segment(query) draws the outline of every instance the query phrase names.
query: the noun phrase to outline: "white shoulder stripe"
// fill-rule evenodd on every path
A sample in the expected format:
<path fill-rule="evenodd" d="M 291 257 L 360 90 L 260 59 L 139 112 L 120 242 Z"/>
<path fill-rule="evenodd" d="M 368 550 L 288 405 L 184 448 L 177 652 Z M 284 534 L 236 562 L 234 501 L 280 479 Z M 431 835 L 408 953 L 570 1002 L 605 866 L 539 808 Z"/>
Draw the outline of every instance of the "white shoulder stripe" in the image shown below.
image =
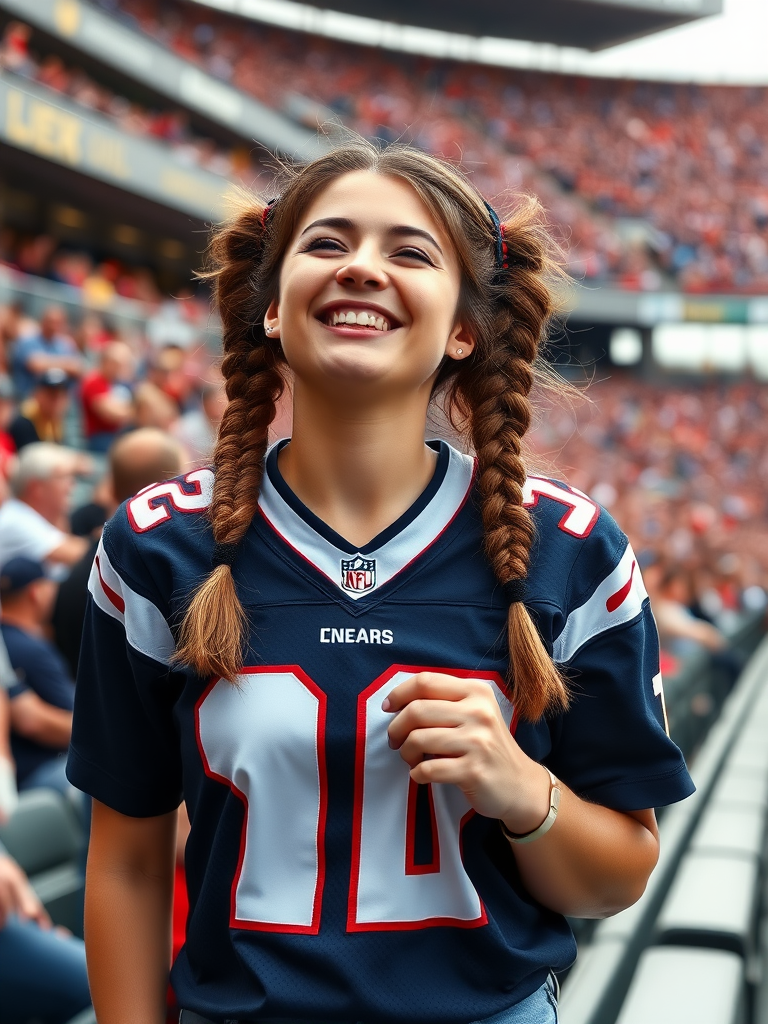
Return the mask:
<path fill-rule="evenodd" d="M 588 600 L 569 614 L 564 628 L 554 643 L 553 658 L 556 663 L 565 663 L 571 660 L 582 646 L 600 633 L 632 620 L 639 614 L 647 594 L 631 544 L 627 544 L 624 554 L 615 569 L 601 582 Z"/>
<path fill-rule="evenodd" d="M 175 650 L 174 640 L 165 618 L 154 604 L 131 589 L 121 578 L 112 565 L 104 549 L 103 539 L 99 545 L 89 579 L 89 590 L 97 606 L 106 614 L 120 622 L 124 629 L 128 643 L 137 651 L 164 665 L 168 665 Z"/>

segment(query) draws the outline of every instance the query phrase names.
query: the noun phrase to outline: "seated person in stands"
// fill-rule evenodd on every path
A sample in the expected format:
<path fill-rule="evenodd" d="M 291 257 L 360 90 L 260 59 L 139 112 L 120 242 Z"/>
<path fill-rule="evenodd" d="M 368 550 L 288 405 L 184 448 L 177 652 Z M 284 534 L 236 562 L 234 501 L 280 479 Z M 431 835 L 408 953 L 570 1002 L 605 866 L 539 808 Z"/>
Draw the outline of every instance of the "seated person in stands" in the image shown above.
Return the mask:
<path fill-rule="evenodd" d="M 184 413 L 171 429 L 174 435 L 184 446 L 187 456 L 187 467 L 191 469 L 210 464 L 222 417 L 227 406 L 227 400 L 223 380 L 204 384 L 201 395 L 201 407 Z"/>
<path fill-rule="evenodd" d="M 65 775 L 65 753 L 70 742 L 75 685 L 60 654 L 43 633 L 49 621 L 56 593 L 56 583 L 47 577 L 42 563 L 17 556 L 0 568 L 0 630 L 17 680 L 10 690 L 11 751 L 16 764 L 17 783 L 20 790 L 43 787 L 55 789 L 65 795 L 71 795 L 72 789 Z"/>
<path fill-rule="evenodd" d="M 89 544 L 85 539 L 70 535 L 67 518 L 69 500 L 80 458 L 78 454 L 60 446 L 42 442 L 24 446 L 10 480 L 13 497 L 0 504 L 0 565 L 19 555 L 47 564 L 62 576 L 61 567 L 75 564 L 85 553 Z"/>
<path fill-rule="evenodd" d="M 132 388 L 135 371 L 135 361 L 130 347 L 125 342 L 113 341 L 106 345 L 100 355 L 99 367 L 82 380 L 81 397 L 87 445 L 91 451 L 105 453 L 116 438 L 134 421 L 135 415 Z"/>
<path fill-rule="evenodd" d="M 109 479 L 106 486 L 99 489 L 107 506 L 103 511 L 106 517 L 112 516 L 121 503 L 154 482 L 178 476 L 182 470 L 183 451 L 178 443 L 166 433 L 158 429 L 147 427 L 132 431 L 116 440 L 109 452 Z M 72 675 L 76 674 L 87 601 L 87 587 L 99 538 L 93 530 L 89 549 L 60 586 L 53 613 L 53 626 L 56 645 L 67 661 Z"/>
<path fill-rule="evenodd" d="M 69 404 L 69 379 L 66 373 L 59 368 L 51 367 L 38 376 L 33 394 L 22 403 L 18 413 L 9 426 L 8 431 L 18 451 L 28 444 L 42 441 L 61 444 L 63 440 L 64 420 Z"/>
<path fill-rule="evenodd" d="M 20 397 L 25 398 L 33 391 L 37 378 L 48 369 L 54 368 L 64 371 L 71 380 L 79 378 L 84 370 L 84 363 L 75 343 L 69 335 L 66 315 L 60 306 L 50 306 L 43 312 L 38 332 L 20 339 L 16 344 L 12 357 L 12 369 L 15 386 Z"/>
<path fill-rule="evenodd" d="M 0 502 L 4 501 L 6 484 L 15 460 L 16 445 L 8 429 L 15 416 L 15 394 L 11 378 L 0 371 Z"/>
<path fill-rule="evenodd" d="M 10 745 L 10 713 L 8 691 L 16 682 L 16 676 L 10 664 L 4 642 L 0 634 L 0 826 L 5 824 L 15 809 L 18 801 L 15 774 L 15 768 Z"/>
<path fill-rule="evenodd" d="M 63 1024 L 91 1006 L 83 942 L 59 929 L 53 929 L 50 919 L 24 872 L 0 843 L 0 1021 L 16 1023 L 32 1020 L 45 1024 Z"/>

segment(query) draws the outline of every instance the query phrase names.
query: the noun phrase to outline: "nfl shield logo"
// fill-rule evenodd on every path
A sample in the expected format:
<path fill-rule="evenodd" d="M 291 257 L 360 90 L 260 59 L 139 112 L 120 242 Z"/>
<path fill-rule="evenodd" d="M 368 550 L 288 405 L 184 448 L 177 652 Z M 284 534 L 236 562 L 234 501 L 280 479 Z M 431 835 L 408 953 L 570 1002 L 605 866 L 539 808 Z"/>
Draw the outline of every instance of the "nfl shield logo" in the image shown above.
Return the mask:
<path fill-rule="evenodd" d="M 359 593 L 371 590 L 375 587 L 376 579 L 376 559 L 367 559 L 357 554 L 355 557 L 349 560 L 341 560 L 341 585 L 343 589 L 350 592 Z"/>

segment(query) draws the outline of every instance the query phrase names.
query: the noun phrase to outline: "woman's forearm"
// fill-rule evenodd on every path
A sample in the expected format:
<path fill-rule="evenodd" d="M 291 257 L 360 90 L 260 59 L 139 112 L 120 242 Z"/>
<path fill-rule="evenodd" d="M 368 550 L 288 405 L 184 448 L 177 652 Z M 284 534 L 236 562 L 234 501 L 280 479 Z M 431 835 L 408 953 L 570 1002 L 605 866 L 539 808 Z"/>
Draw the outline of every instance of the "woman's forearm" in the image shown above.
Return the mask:
<path fill-rule="evenodd" d="M 94 1007 L 100 1024 L 164 1024 L 167 985 L 171 956 L 171 914 L 176 813 L 146 819 L 128 818 L 95 801 L 86 882 L 85 935 L 88 972 Z"/>
<path fill-rule="evenodd" d="M 557 912 L 576 917 L 599 918 L 610 916 L 633 904 L 642 895 L 648 878 L 658 858 L 658 837 L 653 810 L 626 814 L 584 801 L 561 784 L 561 804 L 557 819 L 548 833 L 529 844 L 511 844 L 525 887 L 540 903 Z"/>

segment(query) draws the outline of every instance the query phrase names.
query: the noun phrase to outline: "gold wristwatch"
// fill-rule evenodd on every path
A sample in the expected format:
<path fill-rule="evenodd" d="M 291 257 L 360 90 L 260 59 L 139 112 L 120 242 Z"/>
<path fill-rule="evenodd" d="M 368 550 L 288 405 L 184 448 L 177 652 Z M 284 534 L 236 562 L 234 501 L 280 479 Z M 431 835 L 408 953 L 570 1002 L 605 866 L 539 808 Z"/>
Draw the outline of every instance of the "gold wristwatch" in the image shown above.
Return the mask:
<path fill-rule="evenodd" d="M 518 844 L 530 843 L 544 835 L 550 830 L 557 816 L 561 798 L 561 792 L 558 779 L 554 775 L 546 766 L 542 766 L 548 772 L 550 780 L 549 811 L 543 822 L 533 831 L 520 835 L 512 833 L 500 819 L 500 825 L 503 833 L 510 842 Z"/>

